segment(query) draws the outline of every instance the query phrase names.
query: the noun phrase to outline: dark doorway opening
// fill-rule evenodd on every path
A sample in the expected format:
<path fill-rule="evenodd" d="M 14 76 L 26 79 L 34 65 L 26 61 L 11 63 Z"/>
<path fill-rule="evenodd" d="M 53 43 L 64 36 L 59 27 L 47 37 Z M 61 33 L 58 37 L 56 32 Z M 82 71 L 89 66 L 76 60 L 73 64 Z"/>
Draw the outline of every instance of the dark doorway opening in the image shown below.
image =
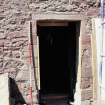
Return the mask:
<path fill-rule="evenodd" d="M 56 25 L 52 26 L 41 26 L 39 25 L 37 26 L 38 30 L 37 30 L 39 38 L 39 50 L 40 68 L 40 95 L 42 99 L 42 96 L 47 97 L 52 95 L 55 96 L 64 96 L 64 98 L 66 98 L 72 101 L 74 101 L 74 96 L 76 83 L 77 75 L 77 69 L 76 67 L 77 63 L 78 41 L 77 42 L 78 37 L 77 33 L 76 28 L 78 22 L 69 22 L 65 25 L 57 26 Z"/>

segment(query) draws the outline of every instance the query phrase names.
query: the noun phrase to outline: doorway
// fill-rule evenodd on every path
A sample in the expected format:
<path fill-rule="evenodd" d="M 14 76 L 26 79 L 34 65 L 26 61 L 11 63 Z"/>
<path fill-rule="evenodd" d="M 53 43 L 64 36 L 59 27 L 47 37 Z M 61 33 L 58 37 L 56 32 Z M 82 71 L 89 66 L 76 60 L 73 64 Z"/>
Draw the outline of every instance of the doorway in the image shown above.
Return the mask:
<path fill-rule="evenodd" d="M 77 74 L 78 56 L 78 51 L 79 41 L 78 43 L 79 34 L 77 34 L 77 24 L 79 24 L 78 27 L 80 31 L 80 22 L 60 22 L 58 23 L 55 21 L 51 23 L 49 22 L 42 24 L 39 21 L 39 24 L 37 26 L 37 34 L 39 38 L 39 53 L 40 71 L 40 94 L 41 102 L 45 101 L 45 103 L 49 102 L 51 100 L 64 100 L 68 101 L 68 100 L 73 102 L 74 101 L 74 97 L 75 89 L 77 78 Z"/>

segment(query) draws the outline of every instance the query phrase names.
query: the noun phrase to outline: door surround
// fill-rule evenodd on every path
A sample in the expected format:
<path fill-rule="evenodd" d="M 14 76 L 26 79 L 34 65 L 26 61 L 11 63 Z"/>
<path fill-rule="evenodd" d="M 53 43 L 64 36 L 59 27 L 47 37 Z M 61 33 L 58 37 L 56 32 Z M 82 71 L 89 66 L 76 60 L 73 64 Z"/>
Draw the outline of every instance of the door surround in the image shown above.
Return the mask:
<path fill-rule="evenodd" d="M 75 21 L 80 21 L 80 29 L 79 42 L 78 53 L 79 51 L 78 58 L 78 68 L 77 66 L 78 71 L 77 76 L 76 91 L 74 98 L 75 98 L 75 105 L 81 105 L 81 87 L 80 89 L 81 83 L 81 58 L 82 54 L 80 53 L 82 53 L 81 49 L 82 51 L 81 44 L 82 36 L 85 35 L 85 18 L 83 16 L 77 15 L 61 14 L 54 14 L 50 13 L 48 14 L 42 13 L 44 14 L 33 14 L 32 17 L 31 25 L 32 31 L 32 43 L 34 51 L 34 58 L 35 62 L 34 66 L 35 64 L 34 68 L 36 75 L 38 89 L 40 90 L 40 80 L 39 76 L 40 78 L 39 61 L 39 45 L 37 33 L 37 23 L 40 21 L 48 21 L 46 20 L 50 21 L 54 20 L 59 21 L 72 21 L 77 22 Z"/>

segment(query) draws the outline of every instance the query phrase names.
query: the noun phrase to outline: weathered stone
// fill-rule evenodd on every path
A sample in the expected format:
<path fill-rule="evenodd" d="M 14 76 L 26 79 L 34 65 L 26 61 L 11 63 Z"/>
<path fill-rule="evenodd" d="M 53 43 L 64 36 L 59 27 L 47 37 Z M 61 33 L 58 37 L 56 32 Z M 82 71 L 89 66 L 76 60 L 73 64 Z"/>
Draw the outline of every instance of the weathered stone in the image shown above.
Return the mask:
<path fill-rule="evenodd" d="M 2 47 L 0 47 L 0 58 L 3 58 L 3 54 L 4 52 Z"/>
<path fill-rule="evenodd" d="M 91 105 L 91 104 L 90 100 L 84 100 L 86 101 L 82 101 L 81 104 L 82 105 Z"/>
<path fill-rule="evenodd" d="M 75 0 L 72 0 L 72 4 L 76 4 L 74 5 L 79 6 L 81 2 L 78 0 L 79 1 Z"/>
<path fill-rule="evenodd" d="M 1 75 L 0 76 L 0 105 L 10 105 L 9 100 L 9 81 L 8 74 L 3 74 Z"/>
<path fill-rule="evenodd" d="M 0 39 L 4 39 L 5 37 L 4 33 L 0 33 Z"/>
<path fill-rule="evenodd" d="M 26 40 L 19 39 L 21 40 L 16 39 L 18 40 L 13 41 L 12 44 L 13 47 L 19 47 L 28 45 L 28 41 Z"/>
<path fill-rule="evenodd" d="M 18 60 L 19 61 L 15 60 L 6 58 L 3 59 L 5 59 L 4 62 L 4 68 L 21 68 L 24 64 L 24 63 Z"/>
<path fill-rule="evenodd" d="M 81 78 L 81 89 L 86 89 L 92 87 L 92 78 Z"/>
<path fill-rule="evenodd" d="M 0 68 L 3 68 L 3 59 L 0 59 Z"/>
<path fill-rule="evenodd" d="M 9 72 L 9 76 L 13 78 L 15 78 L 20 81 L 29 79 L 28 77 L 24 77 L 27 76 L 28 75 L 26 71 L 25 72 L 25 74 L 24 73 L 24 70 L 29 70 L 28 69 L 28 67 L 24 65 L 26 65 L 27 60 L 29 57 L 28 50 L 29 52 L 28 43 L 28 34 L 26 29 L 24 29 L 28 26 L 24 24 L 27 22 L 32 20 L 30 14 L 35 13 L 41 13 L 41 15 L 44 11 L 46 13 L 50 12 L 60 14 L 60 13 L 65 14 L 65 13 L 70 15 L 75 14 L 83 15 L 84 18 L 86 16 L 90 18 L 86 18 L 86 35 L 91 35 L 92 28 L 91 27 L 91 18 L 89 17 L 97 16 L 99 9 L 100 8 L 95 7 L 95 4 L 96 0 L 70 0 L 71 2 L 69 5 L 69 0 L 19 0 L 0 0 L 0 56 L 1 60 L 0 65 L 0 71 L 1 73 L 5 72 Z M 87 37 L 83 37 L 82 44 L 82 51 L 84 51 L 82 56 L 83 58 L 81 62 L 82 62 L 82 68 L 81 72 L 82 82 L 83 83 L 82 86 L 83 89 L 91 87 L 92 81 L 91 62 L 91 49 L 90 42 L 91 44 L 90 36 L 85 36 Z M 26 88 L 28 88 L 28 84 L 27 86 L 26 84 L 25 89 L 20 89 L 23 96 L 23 93 L 25 99 L 25 96 L 30 97 L 26 95 L 23 92 L 28 93 Z M 38 68 L 37 59 L 38 61 L 37 54 L 39 52 L 35 51 L 35 56 L 36 66 L 38 70 Z M 37 44 L 36 40 L 32 40 L 35 45 Z M 19 74 L 24 74 L 24 75 L 26 76 L 23 76 Z M 37 50 L 36 46 L 34 46 L 36 50 Z M 27 99 L 27 104 L 29 100 Z M 27 83 L 25 80 L 24 83 Z M 85 86 L 85 82 L 87 83 Z M 86 92 L 88 91 L 86 90 L 85 90 Z M 86 94 L 88 93 L 83 93 Z M 4 49 L 3 47 L 4 45 Z M 88 82 L 89 80 L 89 84 Z"/>
<path fill-rule="evenodd" d="M 54 6 L 50 7 L 47 9 L 50 11 L 55 11 L 56 9 L 56 7 Z"/>
<path fill-rule="evenodd" d="M 30 5 L 29 3 L 29 8 L 32 9 L 33 8 L 37 8 L 38 7 L 39 9 L 39 6 L 36 7 L 35 3 L 31 3 Z"/>
<path fill-rule="evenodd" d="M 13 65 L 12 66 L 12 67 L 16 68 L 20 68 L 25 64 L 21 61 L 12 60 Z"/>
<path fill-rule="evenodd" d="M 70 1 L 68 0 L 62 0 L 63 3 L 66 4 Z"/>
<path fill-rule="evenodd" d="M 82 37 L 82 68 L 81 77 L 81 81 L 82 95 L 81 99 L 84 100 L 89 100 L 93 98 L 92 91 L 93 90 L 89 88 L 92 88 L 93 85 L 91 84 L 93 84 L 92 80 L 93 82 L 92 71 L 91 56 L 92 56 L 91 53 L 91 39 L 89 35 L 85 36 L 87 35 L 83 36 Z"/>
<path fill-rule="evenodd" d="M 80 8 L 84 9 L 88 6 L 84 3 L 81 3 L 80 6 Z"/>
<path fill-rule="evenodd" d="M 82 90 L 81 99 L 84 100 L 92 100 L 93 96 L 92 89 L 84 89 Z"/>
<path fill-rule="evenodd" d="M 96 2 L 96 0 L 86 0 L 88 5 L 93 6 Z"/>
<path fill-rule="evenodd" d="M 6 17 L 4 16 L 0 16 L 0 20 L 4 19 Z"/>
<path fill-rule="evenodd" d="M 25 81 L 30 79 L 29 70 L 28 68 L 27 70 L 23 70 L 19 71 L 16 77 L 16 81 L 22 80 L 20 81 Z M 28 67 L 28 66 L 27 65 L 27 67 Z"/>
<path fill-rule="evenodd" d="M 71 5 L 69 5 L 65 8 L 69 11 L 72 11 L 73 10 L 73 6 Z"/>
<path fill-rule="evenodd" d="M 17 51 L 12 51 L 12 57 L 15 58 L 20 58 L 21 54 L 21 52 Z"/>

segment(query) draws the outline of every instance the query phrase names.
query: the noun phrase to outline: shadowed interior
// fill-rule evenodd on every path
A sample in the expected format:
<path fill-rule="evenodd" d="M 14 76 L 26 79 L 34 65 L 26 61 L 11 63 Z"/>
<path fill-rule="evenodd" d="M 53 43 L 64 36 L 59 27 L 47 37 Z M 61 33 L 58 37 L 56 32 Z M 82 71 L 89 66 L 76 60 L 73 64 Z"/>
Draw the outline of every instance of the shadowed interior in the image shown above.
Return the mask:
<path fill-rule="evenodd" d="M 36 26 L 38 27 L 39 45 L 40 66 L 40 77 L 41 89 L 40 91 L 41 95 L 47 95 L 52 94 L 59 95 L 64 94 L 68 96 L 72 101 L 74 97 L 74 94 L 75 88 L 77 75 L 76 66 L 76 49 L 77 45 L 76 36 L 76 22 L 69 22 L 67 26 Z"/>

